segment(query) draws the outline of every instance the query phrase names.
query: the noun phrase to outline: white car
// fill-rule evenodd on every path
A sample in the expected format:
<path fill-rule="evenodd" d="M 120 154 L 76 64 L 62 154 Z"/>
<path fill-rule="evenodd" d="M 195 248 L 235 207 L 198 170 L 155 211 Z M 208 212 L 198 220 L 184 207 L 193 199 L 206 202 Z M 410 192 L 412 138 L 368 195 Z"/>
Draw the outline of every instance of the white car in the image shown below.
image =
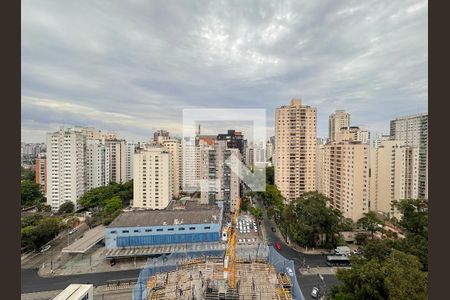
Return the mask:
<path fill-rule="evenodd" d="M 47 251 L 51 248 L 51 245 L 46 245 L 48 246 L 44 246 L 41 250 L 40 252 L 43 253 Z"/>
<path fill-rule="evenodd" d="M 293 271 L 290 267 L 286 267 L 286 271 L 289 276 L 294 276 L 294 272 Z"/>
<path fill-rule="evenodd" d="M 314 287 L 311 293 L 311 295 L 313 298 L 317 298 L 319 293 L 319 289 L 316 287 Z"/>

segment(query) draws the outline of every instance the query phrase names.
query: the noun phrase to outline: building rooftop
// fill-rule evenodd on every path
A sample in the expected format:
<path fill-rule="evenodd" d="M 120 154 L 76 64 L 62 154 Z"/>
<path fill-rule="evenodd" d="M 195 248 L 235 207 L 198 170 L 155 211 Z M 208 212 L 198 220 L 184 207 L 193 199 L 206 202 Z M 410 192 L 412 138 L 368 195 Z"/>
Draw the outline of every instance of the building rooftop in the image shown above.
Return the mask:
<path fill-rule="evenodd" d="M 169 208 L 165 210 L 147 210 L 124 212 L 119 215 L 108 227 L 128 227 L 161 226 L 166 226 L 182 224 L 200 224 L 219 223 L 221 220 L 221 211 L 219 207 L 214 205 L 205 205 L 195 204 L 187 202 L 187 206 L 169 206 Z"/>
<path fill-rule="evenodd" d="M 79 299 L 83 296 L 89 291 L 89 289 L 93 288 L 93 285 L 89 284 L 71 284 L 53 299 L 54 300 L 64 300 Z"/>

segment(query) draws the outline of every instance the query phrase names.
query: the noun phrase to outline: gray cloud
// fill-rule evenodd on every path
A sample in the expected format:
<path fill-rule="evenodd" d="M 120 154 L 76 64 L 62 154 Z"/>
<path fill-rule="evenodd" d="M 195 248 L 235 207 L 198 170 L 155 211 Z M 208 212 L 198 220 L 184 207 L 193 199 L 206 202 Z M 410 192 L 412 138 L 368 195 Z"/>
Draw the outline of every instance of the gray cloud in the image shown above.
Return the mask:
<path fill-rule="evenodd" d="M 92 125 L 107 130 L 116 130 L 127 138 L 146 140 L 155 128 L 164 128 L 181 134 L 182 108 L 267 108 L 268 127 L 273 126 L 275 108 L 289 102 L 292 97 L 301 96 L 305 103 L 318 108 L 318 134 L 326 137 L 328 115 L 336 109 L 346 109 L 351 113 L 354 125 L 361 125 L 377 132 L 387 132 L 390 119 L 402 115 L 427 111 L 428 89 L 428 36 L 428 1 L 263 1 L 252 3 L 248 1 L 55 1 L 25 0 L 22 5 L 22 141 L 42 141 L 46 131 L 56 130 L 62 124 Z"/>

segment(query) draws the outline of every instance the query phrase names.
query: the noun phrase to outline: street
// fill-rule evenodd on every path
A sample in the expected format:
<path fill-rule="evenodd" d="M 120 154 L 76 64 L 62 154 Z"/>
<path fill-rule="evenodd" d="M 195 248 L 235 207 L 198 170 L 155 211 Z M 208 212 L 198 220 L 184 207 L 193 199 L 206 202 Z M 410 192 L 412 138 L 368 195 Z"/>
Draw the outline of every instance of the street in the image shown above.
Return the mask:
<path fill-rule="evenodd" d="M 103 285 L 107 284 L 107 280 L 133 279 L 138 277 L 141 270 L 139 269 L 123 271 L 119 271 L 99 273 L 95 273 L 76 275 L 64 276 L 60 276 L 49 278 L 40 277 L 37 272 L 37 269 L 21 269 L 21 292 L 26 293 L 55 290 L 64 290 L 69 284 L 76 283 L 89 283 L 95 286 Z"/>
<path fill-rule="evenodd" d="M 41 268 L 43 263 L 50 264 L 52 260 L 55 261 L 61 254 L 62 249 L 67 246 L 75 240 L 83 235 L 83 233 L 90 228 L 84 223 L 78 227 L 77 231 L 70 235 L 68 234 L 68 230 L 64 231 L 61 235 L 48 244 L 52 246 L 47 252 L 41 253 L 38 251 L 29 255 L 21 261 L 21 268 L 24 269 Z"/>
<path fill-rule="evenodd" d="M 322 295 L 325 290 L 328 290 L 339 283 L 338 279 L 333 275 L 323 275 L 324 282 L 321 281 L 318 275 L 302 275 L 300 272 L 300 267 L 326 267 L 326 255 L 316 254 L 305 254 L 297 251 L 289 247 L 280 236 L 279 231 L 274 222 L 268 219 L 266 210 L 262 206 L 260 202 L 256 200 L 256 205 L 263 208 L 263 214 L 262 227 L 264 228 L 267 242 L 272 245 L 280 243 L 281 247 L 280 254 L 286 258 L 294 261 L 295 267 L 295 271 L 299 285 L 306 300 L 307 299 L 312 299 L 311 294 L 313 287 L 317 287 L 321 290 L 320 295 Z M 276 227 L 276 232 L 271 231 L 271 227 Z"/>

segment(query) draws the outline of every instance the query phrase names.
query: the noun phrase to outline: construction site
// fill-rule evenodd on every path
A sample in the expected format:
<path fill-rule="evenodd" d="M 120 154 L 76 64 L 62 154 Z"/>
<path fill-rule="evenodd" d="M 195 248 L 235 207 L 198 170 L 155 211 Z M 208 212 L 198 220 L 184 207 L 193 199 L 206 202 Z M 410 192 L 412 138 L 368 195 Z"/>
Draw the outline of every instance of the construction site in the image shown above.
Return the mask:
<path fill-rule="evenodd" d="M 146 299 L 150 300 L 163 299 L 259 299 L 294 299 L 292 295 L 292 285 L 291 278 L 284 273 L 278 273 L 272 265 L 263 261 L 254 261 L 250 262 L 242 261 L 238 261 L 236 265 L 236 282 L 235 287 L 231 286 L 224 269 L 223 258 L 217 258 L 193 259 L 179 264 L 176 270 L 158 273 L 150 277 L 147 283 L 146 292 Z"/>
<path fill-rule="evenodd" d="M 213 252 L 181 253 L 173 253 L 166 257 L 149 259 L 146 266 L 141 272 L 133 291 L 133 300 L 192 299 L 252 299 L 256 300 L 271 299 L 285 300 L 292 299 L 305 300 L 298 284 L 296 274 L 291 270 L 295 270 L 294 262 L 283 257 L 272 247 L 265 245 L 263 251 L 258 248 L 254 253 L 244 252 L 237 245 L 236 241 L 237 231 L 236 226 L 238 219 L 240 201 L 238 199 L 236 207 L 231 216 L 231 223 L 227 229 L 227 245 L 225 250 L 217 250 Z"/>

